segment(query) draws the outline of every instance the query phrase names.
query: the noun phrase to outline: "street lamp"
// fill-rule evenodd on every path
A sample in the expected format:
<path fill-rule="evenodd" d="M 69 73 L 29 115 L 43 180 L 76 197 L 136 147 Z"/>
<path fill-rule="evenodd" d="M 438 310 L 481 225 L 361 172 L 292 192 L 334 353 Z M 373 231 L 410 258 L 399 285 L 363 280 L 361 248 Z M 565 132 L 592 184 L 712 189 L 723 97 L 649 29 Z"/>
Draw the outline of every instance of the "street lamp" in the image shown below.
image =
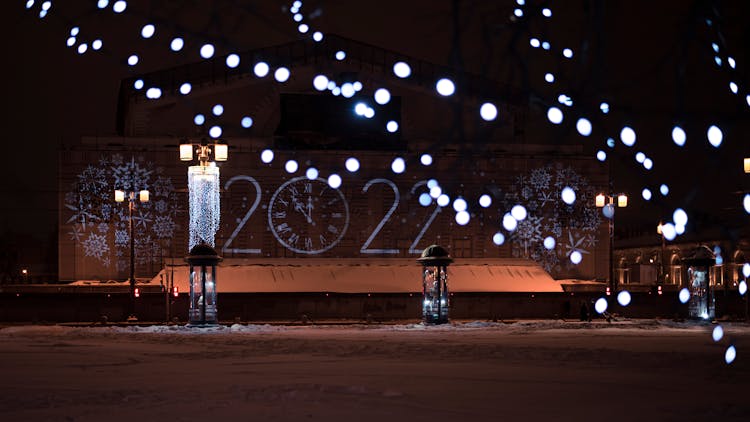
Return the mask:
<path fill-rule="evenodd" d="M 744 158 L 743 166 L 744 168 L 744 173 L 750 173 L 750 158 Z"/>
<path fill-rule="evenodd" d="M 658 279 L 659 284 L 665 284 L 667 281 L 667 275 L 665 272 L 665 245 L 666 239 L 662 229 L 663 225 L 661 220 L 657 226 L 657 232 L 661 237 L 661 248 L 660 271 L 660 276 L 659 281 Z"/>
<path fill-rule="evenodd" d="M 128 321 L 137 321 L 135 314 L 135 301 L 136 297 L 135 278 L 135 251 L 134 236 L 133 211 L 136 201 L 145 203 L 149 201 L 149 190 L 133 190 L 128 192 L 117 189 L 115 192 L 115 201 L 119 203 L 124 202 L 127 197 L 128 205 L 128 221 L 130 245 L 130 275 L 129 279 L 130 285 L 130 294 L 131 300 Z M 134 188 L 134 183 L 130 186 Z"/>
<path fill-rule="evenodd" d="M 609 249 L 609 272 L 610 282 L 609 282 L 611 291 L 615 291 L 618 285 L 614 272 L 613 254 L 614 246 L 614 223 L 615 207 L 623 208 L 628 206 L 628 197 L 625 193 L 609 194 L 599 193 L 595 198 L 595 206 L 602 209 L 602 213 L 609 221 L 609 238 L 610 242 Z"/>

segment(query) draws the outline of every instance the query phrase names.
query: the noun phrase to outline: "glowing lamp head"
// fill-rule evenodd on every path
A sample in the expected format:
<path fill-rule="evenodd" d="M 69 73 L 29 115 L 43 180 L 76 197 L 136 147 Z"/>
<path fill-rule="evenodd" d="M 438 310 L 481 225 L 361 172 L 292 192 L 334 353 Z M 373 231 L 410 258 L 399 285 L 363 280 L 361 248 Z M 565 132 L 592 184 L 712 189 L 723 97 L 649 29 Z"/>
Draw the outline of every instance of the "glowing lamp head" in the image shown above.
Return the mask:
<path fill-rule="evenodd" d="M 217 143 L 214 147 L 214 157 L 216 161 L 227 161 L 228 157 L 228 145 L 226 144 L 221 144 Z"/>
<path fill-rule="evenodd" d="M 606 199 L 605 195 L 600 193 L 601 194 L 596 195 L 595 199 L 595 203 L 596 207 L 600 207 L 598 208 L 604 207 Z"/>
<path fill-rule="evenodd" d="M 134 290 L 134 297 L 138 298 L 139 296 L 140 298 L 140 289 L 136 287 Z"/>
<path fill-rule="evenodd" d="M 148 202 L 149 200 L 149 191 L 147 190 L 143 190 L 139 191 L 139 201 L 142 202 Z"/>
<path fill-rule="evenodd" d="M 626 194 L 619 194 L 617 197 L 617 203 L 618 207 L 627 207 L 628 199 L 628 198 Z"/>
<path fill-rule="evenodd" d="M 120 202 L 124 202 L 125 198 L 125 192 L 122 190 L 115 190 L 115 201 L 119 203 Z"/>
<path fill-rule="evenodd" d="M 744 158 L 744 172 L 746 173 L 750 173 L 750 158 Z"/>
<path fill-rule="evenodd" d="M 180 160 L 183 161 L 190 161 L 193 159 L 193 155 L 192 144 L 181 144 L 179 148 L 180 154 Z"/>

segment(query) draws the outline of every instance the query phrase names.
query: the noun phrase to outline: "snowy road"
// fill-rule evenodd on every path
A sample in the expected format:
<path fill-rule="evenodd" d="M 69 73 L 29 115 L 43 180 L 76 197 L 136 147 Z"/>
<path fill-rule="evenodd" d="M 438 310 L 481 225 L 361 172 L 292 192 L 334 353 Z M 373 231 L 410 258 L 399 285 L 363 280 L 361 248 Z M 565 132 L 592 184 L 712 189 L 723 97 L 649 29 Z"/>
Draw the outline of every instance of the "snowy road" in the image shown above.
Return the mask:
<path fill-rule="evenodd" d="M 662 421 L 711 420 L 750 420 L 750 325 L 724 324 L 724 339 L 715 343 L 711 337 L 712 325 L 646 321 L 594 324 L 546 321 L 529 321 L 512 323 L 465 323 L 447 327 L 424 327 L 420 325 L 299 327 L 236 325 L 214 331 L 161 326 L 138 328 L 76 328 L 53 326 L 22 326 L 0 328 L 0 413 L 2 421 L 115 421 L 271 420 L 294 421 L 317 420 L 381 421 L 386 420 L 432 421 L 443 420 L 635 420 Z M 724 352 L 730 343 L 737 347 L 737 359 L 731 364 L 724 363 Z"/>

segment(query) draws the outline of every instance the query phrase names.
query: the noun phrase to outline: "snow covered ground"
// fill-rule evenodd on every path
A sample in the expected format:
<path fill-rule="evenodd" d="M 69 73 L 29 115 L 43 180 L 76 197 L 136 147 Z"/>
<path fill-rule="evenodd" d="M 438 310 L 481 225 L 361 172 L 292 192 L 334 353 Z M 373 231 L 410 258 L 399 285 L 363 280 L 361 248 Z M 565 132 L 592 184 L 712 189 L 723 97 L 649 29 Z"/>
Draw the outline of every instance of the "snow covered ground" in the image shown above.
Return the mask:
<path fill-rule="evenodd" d="M 419 324 L 302 326 L 246 325 L 202 329 L 173 326 L 122 327 L 10 326 L 0 328 L 0 421 L 193 421 L 197 420 L 364 421 L 403 420 L 415 421 L 554 420 L 631 421 L 750 420 L 750 324 L 722 323 L 724 335 L 718 342 L 711 339 L 715 325 L 665 321 L 639 320 L 607 322 L 520 321 L 512 323 L 464 322 L 443 326 L 424 326 Z M 736 346 L 736 359 L 729 365 L 724 360 L 729 345 Z"/>

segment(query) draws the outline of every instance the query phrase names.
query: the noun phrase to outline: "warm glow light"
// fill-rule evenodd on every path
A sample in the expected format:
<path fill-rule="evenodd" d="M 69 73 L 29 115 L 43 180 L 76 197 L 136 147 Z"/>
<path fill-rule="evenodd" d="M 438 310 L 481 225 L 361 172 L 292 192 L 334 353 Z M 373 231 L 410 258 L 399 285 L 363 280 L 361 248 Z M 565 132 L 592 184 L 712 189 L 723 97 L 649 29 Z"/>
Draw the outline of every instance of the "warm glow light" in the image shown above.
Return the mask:
<path fill-rule="evenodd" d="M 124 202 L 125 198 L 125 192 L 122 190 L 115 190 L 115 201 L 119 203 L 120 202 Z"/>
<path fill-rule="evenodd" d="M 228 157 L 228 145 L 226 144 L 220 144 L 216 143 L 214 147 L 215 160 L 218 161 L 226 161 Z"/>
<path fill-rule="evenodd" d="M 596 195 L 595 199 L 595 203 L 596 207 L 604 207 L 606 198 L 605 195 L 600 193 L 601 194 Z"/>
<path fill-rule="evenodd" d="M 618 207 L 627 207 L 628 202 L 628 198 L 626 194 L 619 194 L 617 198 L 617 203 Z"/>
<path fill-rule="evenodd" d="M 193 159 L 193 155 L 192 144 L 181 144 L 180 147 L 180 160 L 183 161 L 190 161 Z"/>
<path fill-rule="evenodd" d="M 744 172 L 746 173 L 750 173 L 750 158 L 744 158 Z"/>
<path fill-rule="evenodd" d="M 148 202 L 149 200 L 149 191 L 147 190 L 141 190 L 139 193 L 139 201 L 142 202 Z"/>

